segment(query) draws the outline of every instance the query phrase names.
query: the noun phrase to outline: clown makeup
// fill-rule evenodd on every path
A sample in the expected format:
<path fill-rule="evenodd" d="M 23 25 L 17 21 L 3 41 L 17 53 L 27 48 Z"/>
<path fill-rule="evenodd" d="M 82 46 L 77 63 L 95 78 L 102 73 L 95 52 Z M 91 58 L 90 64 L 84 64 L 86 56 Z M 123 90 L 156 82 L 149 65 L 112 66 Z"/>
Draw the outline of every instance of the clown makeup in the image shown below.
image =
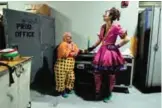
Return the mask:
<path fill-rule="evenodd" d="M 65 32 L 63 35 L 63 41 L 70 43 L 72 42 L 72 40 L 71 33 L 69 32 Z"/>
<path fill-rule="evenodd" d="M 106 22 L 110 20 L 109 15 L 110 17 L 110 10 L 106 10 L 104 15 L 103 16 L 103 20 Z"/>
<path fill-rule="evenodd" d="M 67 36 L 66 39 L 68 43 L 71 43 L 72 41 L 72 37 L 71 36 Z"/>

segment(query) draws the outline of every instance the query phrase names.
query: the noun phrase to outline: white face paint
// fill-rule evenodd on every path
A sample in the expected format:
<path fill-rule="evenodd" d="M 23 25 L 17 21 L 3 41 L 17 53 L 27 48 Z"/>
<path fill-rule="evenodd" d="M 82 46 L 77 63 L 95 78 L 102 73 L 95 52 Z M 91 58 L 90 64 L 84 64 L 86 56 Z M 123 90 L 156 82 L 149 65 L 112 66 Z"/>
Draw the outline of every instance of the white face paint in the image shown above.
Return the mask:
<path fill-rule="evenodd" d="M 109 16 L 110 13 L 109 10 L 106 10 L 104 15 L 107 16 Z"/>
<path fill-rule="evenodd" d="M 103 20 L 107 22 L 109 19 L 110 11 L 108 10 L 106 10 L 103 16 Z"/>

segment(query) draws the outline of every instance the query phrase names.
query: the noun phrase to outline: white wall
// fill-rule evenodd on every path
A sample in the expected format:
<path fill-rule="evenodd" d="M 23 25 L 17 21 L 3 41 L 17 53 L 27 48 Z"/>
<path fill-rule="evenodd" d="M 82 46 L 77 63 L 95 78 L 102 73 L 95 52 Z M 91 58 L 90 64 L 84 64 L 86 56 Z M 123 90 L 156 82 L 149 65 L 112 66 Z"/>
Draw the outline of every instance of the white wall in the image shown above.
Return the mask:
<path fill-rule="evenodd" d="M 97 35 L 96 35 L 99 31 L 101 24 L 103 23 L 102 16 L 105 10 L 110 8 L 113 7 L 119 8 L 121 12 L 121 19 L 120 21 L 122 26 L 126 29 L 127 29 L 129 36 L 134 36 L 135 34 L 137 24 L 138 12 L 138 5 L 139 5 L 138 1 L 130 1 L 128 8 L 121 9 L 120 6 L 120 2 L 116 1 L 91 1 L 87 2 L 81 1 L 75 2 L 77 1 L 62 2 L 64 1 L 42 2 L 28 2 L 30 1 L 24 2 L 14 2 L 10 1 L 8 4 L 10 9 L 22 10 L 23 12 L 25 9 L 25 4 L 34 3 L 45 3 L 49 5 L 49 6 L 53 8 L 53 11 L 52 16 L 54 16 L 56 20 L 56 44 L 58 44 L 61 40 L 63 32 L 68 31 L 72 32 L 73 38 L 73 40 L 77 43 L 80 48 L 87 48 L 87 37 L 91 35 L 91 44 L 95 42 L 97 38 Z M 122 48 L 122 50 L 129 46 L 129 44 Z"/>

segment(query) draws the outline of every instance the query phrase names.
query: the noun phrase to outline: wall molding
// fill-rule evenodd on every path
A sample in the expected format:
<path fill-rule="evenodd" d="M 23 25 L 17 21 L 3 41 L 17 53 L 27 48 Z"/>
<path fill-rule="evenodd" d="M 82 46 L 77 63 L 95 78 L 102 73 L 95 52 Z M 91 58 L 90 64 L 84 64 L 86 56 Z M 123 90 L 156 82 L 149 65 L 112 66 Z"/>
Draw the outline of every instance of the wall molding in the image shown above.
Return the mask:
<path fill-rule="evenodd" d="M 162 6 L 162 2 L 160 1 L 139 1 L 139 6 L 140 8 L 149 7 L 155 7 L 153 6 L 157 7 L 161 7 Z"/>

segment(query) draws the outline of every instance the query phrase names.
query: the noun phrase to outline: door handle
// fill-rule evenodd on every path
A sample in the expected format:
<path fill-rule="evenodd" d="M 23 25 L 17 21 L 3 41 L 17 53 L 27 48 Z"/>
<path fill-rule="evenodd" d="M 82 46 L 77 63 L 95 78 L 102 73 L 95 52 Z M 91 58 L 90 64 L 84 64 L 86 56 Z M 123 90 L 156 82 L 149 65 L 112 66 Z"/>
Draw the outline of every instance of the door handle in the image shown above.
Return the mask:
<path fill-rule="evenodd" d="M 14 98 L 13 95 L 11 95 L 8 91 L 7 95 L 10 99 L 12 102 Z"/>
<path fill-rule="evenodd" d="M 16 70 L 15 73 L 18 78 L 21 76 L 20 67 L 19 66 L 15 66 Z"/>
<path fill-rule="evenodd" d="M 20 73 L 23 73 L 24 72 L 24 68 L 22 64 L 20 64 Z"/>
<path fill-rule="evenodd" d="M 159 48 L 158 44 L 155 44 L 154 49 L 154 51 L 157 51 Z"/>

